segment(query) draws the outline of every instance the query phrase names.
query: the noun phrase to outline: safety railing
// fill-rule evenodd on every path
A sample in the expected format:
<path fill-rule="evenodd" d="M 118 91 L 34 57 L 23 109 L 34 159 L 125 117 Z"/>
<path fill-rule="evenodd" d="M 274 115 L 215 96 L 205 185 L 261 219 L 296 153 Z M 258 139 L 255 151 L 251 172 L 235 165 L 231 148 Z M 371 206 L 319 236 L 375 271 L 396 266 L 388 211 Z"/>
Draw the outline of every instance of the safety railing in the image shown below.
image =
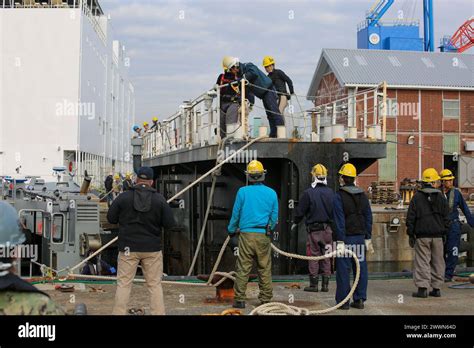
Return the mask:
<path fill-rule="evenodd" d="M 336 100 L 333 94 L 315 96 L 315 107 L 304 111 L 301 106 L 298 112 L 294 111 L 284 115 L 286 120 L 286 128 L 283 136 L 279 133 L 279 138 L 284 138 L 291 133 L 290 137 L 305 141 L 322 142 L 330 142 L 336 139 L 358 139 L 385 140 L 386 127 L 387 101 L 386 84 L 382 83 L 378 86 L 358 91 L 346 92 Z M 220 123 L 220 91 L 225 85 L 215 87 L 192 100 L 183 103 L 177 112 L 167 119 L 153 125 L 151 129 L 139 135 L 143 139 L 142 158 L 147 159 L 178 150 L 189 149 L 218 144 L 221 140 Z M 268 127 L 250 122 L 249 113 L 249 104 L 245 97 L 246 91 L 250 87 L 258 88 L 242 79 L 239 83 L 241 98 L 238 123 L 226 125 L 226 138 L 247 139 L 268 134 Z M 293 123 L 296 119 L 305 124 L 297 137 L 289 127 L 290 119 Z M 269 111 L 259 106 L 255 106 L 255 113 Z M 329 102 L 318 104 L 318 100 L 329 100 Z M 261 114 L 257 118 L 266 117 Z"/>
<path fill-rule="evenodd" d="M 378 21 L 377 26 L 420 26 L 420 21 L 417 19 L 408 18 L 404 19 L 392 19 L 382 20 Z M 357 31 L 360 31 L 368 27 L 369 27 L 370 21 L 366 19 L 366 20 L 363 21 L 358 23 L 357 27 Z"/>
<path fill-rule="evenodd" d="M 78 8 L 82 5 L 80 0 L 0 0 L 0 5 L 4 8 Z"/>
<path fill-rule="evenodd" d="M 81 9 L 83 13 L 89 21 L 103 43 L 106 44 L 106 35 L 102 29 L 99 20 L 100 16 L 103 16 L 104 14 L 99 4 L 98 0 L 92 0 L 88 1 L 82 0 L 0 0 L 0 8 L 9 9 L 45 9 L 49 8 L 56 9 Z"/>
<path fill-rule="evenodd" d="M 143 134 L 143 157 L 146 158 L 157 156 L 164 153 L 193 147 L 217 144 L 220 138 L 219 131 L 219 108 L 217 94 L 217 90 L 211 90 L 191 101 L 185 102 L 176 113 L 166 120 L 155 125 L 154 128 Z"/>

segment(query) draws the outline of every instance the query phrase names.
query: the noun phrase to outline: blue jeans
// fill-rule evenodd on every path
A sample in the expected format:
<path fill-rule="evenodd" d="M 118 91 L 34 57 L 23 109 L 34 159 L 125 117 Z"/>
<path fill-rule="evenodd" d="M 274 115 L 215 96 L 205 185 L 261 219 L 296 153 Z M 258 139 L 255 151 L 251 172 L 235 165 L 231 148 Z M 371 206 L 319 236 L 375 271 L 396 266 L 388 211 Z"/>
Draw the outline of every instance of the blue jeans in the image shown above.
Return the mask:
<path fill-rule="evenodd" d="M 336 302 L 339 303 L 343 301 L 349 293 L 351 288 L 350 279 L 350 272 L 352 271 L 355 279 L 356 269 L 355 262 L 352 257 L 336 257 Z M 360 247 L 356 250 L 362 250 L 364 254 L 363 260 L 359 255 L 360 269 L 360 278 L 353 296 L 354 301 L 360 300 L 367 301 L 368 273 L 367 264 L 365 256 L 366 255 L 365 246 L 365 235 L 353 235 L 351 236 L 346 236 L 345 241 L 345 245 L 358 246 Z"/>
<path fill-rule="evenodd" d="M 278 103 L 278 99 L 277 95 L 275 91 L 269 91 L 264 94 L 262 100 L 263 104 L 266 111 L 267 117 L 269 121 L 270 127 L 270 138 L 277 138 L 277 126 L 284 126 L 285 124 L 283 117 L 279 110 Z"/>
<path fill-rule="evenodd" d="M 446 265 L 445 274 L 445 278 L 451 279 L 453 277 L 456 266 L 458 262 L 458 258 L 460 246 L 461 233 L 460 224 L 457 220 L 456 222 L 453 222 L 448 233 L 446 242 L 444 248 L 445 261 Z"/>

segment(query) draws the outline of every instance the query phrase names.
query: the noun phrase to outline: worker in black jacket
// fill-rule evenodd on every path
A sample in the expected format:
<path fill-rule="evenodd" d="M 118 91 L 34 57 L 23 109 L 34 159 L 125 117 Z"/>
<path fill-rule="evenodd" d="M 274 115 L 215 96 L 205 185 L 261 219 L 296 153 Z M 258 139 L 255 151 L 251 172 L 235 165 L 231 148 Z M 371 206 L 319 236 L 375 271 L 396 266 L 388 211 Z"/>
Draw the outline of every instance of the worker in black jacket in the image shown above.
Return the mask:
<path fill-rule="evenodd" d="M 349 304 L 350 301 L 338 308 L 346 311 L 351 307 L 359 309 L 364 309 L 367 298 L 368 278 L 368 269 L 366 257 L 367 253 L 373 254 L 374 250 L 372 240 L 372 233 L 373 219 L 370 203 L 363 189 L 356 186 L 357 170 L 355 166 L 350 163 L 347 163 L 342 166 L 339 179 L 340 189 L 335 196 L 333 213 L 334 215 L 334 221 L 336 245 L 336 301 L 339 305 L 347 297 L 351 290 L 350 279 L 351 270 L 354 275 L 356 274 L 356 265 L 353 259 L 345 252 L 346 248 L 356 253 L 359 260 L 360 270 L 360 278 L 353 296 L 353 302 Z"/>
<path fill-rule="evenodd" d="M 423 177 L 423 186 L 414 196 L 410 203 L 407 215 L 406 223 L 410 246 L 415 248 L 415 253 L 413 275 L 414 282 L 419 291 L 413 293 L 413 297 L 424 298 L 428 297 L 428 289 L 430 285 L 433 290 L 429 292 L 429 296 L 437 297 L 441 296 L 440 288 L 444 281 L 445 264 L 444 257 L 443 241 L 447 234 L 450 224 L 448 203 L 442 192 L 437 188 L 437 183 L 440 179 L 438 172 L 432 168 L 424 170 Z"/>
<path fill-rule="evenodd" d="M 292 80 L 286 75 L 284 71 L 275 68 L 275 62 L 274 58 L 270 56 L 266 56 L 263 60 L 263 65 L 268 74 L 268 76 L 272 81 L 278 95 L 278 102 L 280 113 L 283 115 L 288 105 L 288 101 L 291 99 L 291 95 L 294 95 L 294 89 Z M 288 94 L 287 86 L 288 85 L 289 92 Z"/>
<path fill-rule="evenodd" d="M 151 315 L 164 315 L 165 313 L 161 280 L 163 273 L 163 261 L 161 239 L 162 228 L 168 229 L 174 226 L 174 221 L 171 209 L 162 195 L 152 188 L 153 182 L 153 170 L 147 167 L 143 167 L 138 170 L 136 184 L 132 189 L 123 193 L 115 199 L 107 214 L 108 221 L 112 224 L 119 224 L 118 245 L 119 252 L 117 278 L 117 289 L 113 314 L 122 315 L 126 314 L 132 284 L 138 264 L 141 263 L 142 268 L 151 297 Z"/>
<path fill-rule="evenodd" d="M 332 246 L 333 241 L 332 236 L 333 232 L 331 226 L 334 219 L 333 210 L 335 195 L 333 190 L 327 186 L 328 169 L 322 164 L 318 164 L 313 167 L 312 173 L 313 181 L 310 188 L 303 192 L 296 210 L 295 217 L 295 224 L 291 227 L 294 231 L 297 225 L 305 218 L 307 234 L 307 242 L 306 246 L 307 256 L 321 256 L 325 255 L 327 246 Z M 304 291 L 311 292 L 318 292 L 319 275 L 322 274 L 322 283 L 321 292 L 329 292 L 329 279 L 331 275 L 331 259 L 327 258 L 319 261 L 308 261 L 310 286 L 305 288 Z"/>
<path fill-rule="evenodd" d="M 224 67 L 224 72 L 219 75 L 216 83 L 220 89 L 220 136 L 222 139 L 226 137 L 227 133 L 227 124 L 239 123 L 240 93 L 238 80 L 235 74 Z"/>

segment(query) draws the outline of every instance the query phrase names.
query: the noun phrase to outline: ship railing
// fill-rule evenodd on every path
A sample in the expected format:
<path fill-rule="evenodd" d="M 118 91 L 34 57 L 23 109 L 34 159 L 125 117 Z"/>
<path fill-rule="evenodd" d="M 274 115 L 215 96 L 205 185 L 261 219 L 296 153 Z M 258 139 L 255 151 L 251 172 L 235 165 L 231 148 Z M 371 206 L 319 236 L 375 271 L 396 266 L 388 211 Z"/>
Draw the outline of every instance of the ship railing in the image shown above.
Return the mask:
<path fill-rule="evenodd" d="M 220 138 L 219 129 L 219 112 L 218 93 L 215 88 L 201 95 L 193 100 L 184 102 L 176 113 L 164 121 L 157 124 L 155 128 L 149 131 L 143 135 L 143 158 L 149 158 L 154 157 L 164 153 L 184 149 L 217 144 Z"/>
<path fill-rule="evenodd" d="M 330 96 L 325 95 L 313 97 L 315 107 L 309 110 L 313 124 L 311 138 L 312 141 L 330 142 L 335 139 L 350 140 L 386 140 L 386 130 L 387 116 L 397 116 L 389 110 L 396 110 L 396 105 L 392 105 L 393 101 L 387 98 L 387 90 L 388 86 L 385 81 L 376 86 L 359 89 L 337 91 L 337 93 L 330 93 Z"/>
<path fill-rule="evenodd" d="M 323 142 L 330 142 L 336 139 L 343 141 L 348 140 L 386 140 L 387 96 L 387 84 L 384 82 L 377 86 L 324 96 L 320 95 L 314 97 L 315 108 L 300 111 L 304 123 L 303 134 L 296 135 L 290 131 L 289 123 L 294 121 L 295 115 L 286 118 L 286 126 L 282 126 L 278 131 L 278 138 L 286 138 L 290 132 L 290 138 L 306 141 Z M 142 157 L 148 159 L 178 150 L 189 149 L 218 144 L 221 140 L 220 133 L 220 91 L 223 86 L 217 86 L 192 100 L 183 102 L 178 111 L 167 119 L 154 125 L 150 130 L 140 136 L 143 138 Z M 250 126 L 248 102 L 245 98 L 245 91 L 248 87 L 246 81 L 242 80 L 240 90 L 242 98 L 240 106 L 238 124 L 226 124 L 226 137 L 245 140 L 268 134 L 268 127 L 257 125 Z M 309 128 L 309 135 L 305 132 Z"/>
<path fill-rule="evenodd" d="M 0 4 L 2 5 L 2 8 L 78 8 L 82 5 L 80 0 L 0 0 Z"/>
<path fill-rule="evenodd" d="M 380 20 L 377 22 L 377 26 L 420 26 L 420 21 L 419 19 L 409 18 L 394 18 L 392 19 L 388 19 Z M 366 19 L 362 21 L 357 25 L 357 31 L 360 31 L 370 26 L 370 20 Z"/>
<path fill-rule="evenodd" d="M 81 0 L 0 0 L 0 4 L 4 9 L 13 8 L 35 8 L 39 9 L 50 8 L 60 8 L 69 9 L 80 8 L 84 14 L 90 21 L 92 26 L 104 44 L 106 43 L 106 36 L 100 25 L 98 18 L 104 15 L 99 5 L 97 0 L 91 1 L 92 2 Z"/>

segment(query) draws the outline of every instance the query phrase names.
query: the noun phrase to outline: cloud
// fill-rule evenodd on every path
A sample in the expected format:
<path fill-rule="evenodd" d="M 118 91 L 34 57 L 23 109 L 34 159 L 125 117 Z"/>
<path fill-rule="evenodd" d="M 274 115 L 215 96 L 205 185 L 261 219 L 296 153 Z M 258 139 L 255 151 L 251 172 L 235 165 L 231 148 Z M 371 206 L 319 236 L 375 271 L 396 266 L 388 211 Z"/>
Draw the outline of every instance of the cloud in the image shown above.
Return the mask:
<path fill-rule="evenodd" d="M 111 14 L 113 28 L 118 39 L 126 45 L 128 55 L 131 59 L 130 77 L 135 87 L 137 121 L 148 119 L 153 115 L 167 116 L 175 112 L 183 100 L 190 99 L 212 87 L 221 68 L 220 64 L 224 55 L 234 55 L 260 65 L 264 55 L 274 55 L 278 65 L 294 80 L 297 94 L 306 94 L 322 48 L 355 48 L 357 24 L 363 20 L 366 12 L 373 4 L 373 0 L 243 0 L 239 1 L 193 0 L 101 0 L 103 10 Z M 435 17 L 436 41 L 443 35 L 454 33 L 457 28 L 473 12 L 467 1 L 461 0 L 435 1 Z M 409 2 L 395 2 L 385 18 L 395 18 L 401 9 L 405 15 L 422 19 L 422 1 L 414 0 Z"/>

